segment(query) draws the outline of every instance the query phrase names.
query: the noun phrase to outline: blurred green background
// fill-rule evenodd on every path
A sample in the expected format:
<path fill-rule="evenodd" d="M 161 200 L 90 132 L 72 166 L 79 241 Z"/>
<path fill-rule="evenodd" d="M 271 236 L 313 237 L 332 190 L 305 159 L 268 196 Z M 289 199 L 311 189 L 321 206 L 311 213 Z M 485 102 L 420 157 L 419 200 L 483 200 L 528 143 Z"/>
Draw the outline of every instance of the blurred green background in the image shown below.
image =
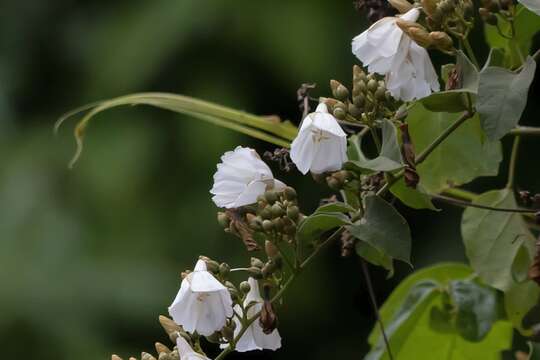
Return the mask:
<path fill-rule="evenodd" d="M 314 95 L 329 95 L 328 80 L 333 77 L 349 84 L 352 64 L 357 63 L 350 50 L 350 39 L 366 27 L 365 17 L 354 10 L 350 1 L 144 0 L 93 1 L 53 0 L 3 1 L 0 17 L 0 318 L 0 342 L 4 358 L 93 360 L 109 358 L 112 352 L 126 358 L 152 348 L 155 341 L 169 343 L 156 318 L 165 313 L 180 284 L 180 272 L 192 266 L 200 253 L 239 266 L 249 261 L 239 239 L 225 235 L 215 220 L 215 208 L 208 193 L 220 154 L 239 145 L 255 147 L 261 153 L 273 147 L 235 133 L 168 112 L 146 108 L 122 108 L 98 116 L 88 129 L 85 152 L 73 171 L 66 167 L 74 151 L 73 120 L 64 125 L 57 137 L 52 132 L 54 121 L 64 112 L 93 101 L 139 91 L 168 91 L 202 98 L 259 114 L 277 114 L 297 123 L 300 116 L 296 102 L 296 90 L 303 81 L 320 84 Z M 328 249 L 290 292 L 279 315 L 284 348 L 276 353 L 254 353 L 231 356 L 238 359 L 257 358 L 358 358 L 367 351 L 366 337 L 374 322 L 359 264 L 356 259 L 340 259 L 338 246 Z M 442 260 L 464 260 L 459 228 L 460 210 L 443 207 L 444 212 L 413 211 L 400 207 L 413 227 L 413 263 L 416 268 Z M 328 191 L 297 173 L 281 174 L 276 175 L 299 190 L 302 208 L 308 213 Z M 537 146 L 526 140 L 520 167 L 520 186 L 538 190 Z M 398 274 L 387 282 L 384 271 L 372 269 L 378 298 L 380 302 L 410 269 L 398 263 Z M 503 178 L 477 181 L 476 191 L 503 184 Z M 536 110 L 530 105 L 526 115 L 527 123 L 540 126 Z M 484 59 L 487 51 L 477 30 L 475 48 Z M 532 99 L 539 94 L 536 80 Z"/>

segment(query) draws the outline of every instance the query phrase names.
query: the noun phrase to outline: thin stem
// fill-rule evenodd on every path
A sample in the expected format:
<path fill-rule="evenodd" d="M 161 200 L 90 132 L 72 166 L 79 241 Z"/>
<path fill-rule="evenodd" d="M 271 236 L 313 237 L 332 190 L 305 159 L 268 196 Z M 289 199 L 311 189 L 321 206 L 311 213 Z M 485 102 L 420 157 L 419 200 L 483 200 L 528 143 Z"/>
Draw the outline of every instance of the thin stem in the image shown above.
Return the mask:
<path fill-rule="evenodd" d="M 506 188 L 510 189 L 513 188 L 515 177 L 516 167 L 517 163 L 518 153 L 520 141 L 520 136 L 516 136 L 514 139 L 511 155 L 509 166 L 508 175 L 508 179 L 507 183 Z"/>
<path fill-rule="evenodd" d="M 417 165 L 422 163 L 442 142 L 465 122 L 465 121 L 473 116 L 473 113 L 466 111 L 461 116 L 458 120 L 457 120 L 440 134 L 427 148 L 423 150 L 417 158 L 415 162 Z"/>
<path fill-rule="evenodd" d="M 360 257 L 362 268 L 371 302 L 378 322 L 380 327 L 381 331 L 385 344 L 389 359 L 393 360 L 393 357 L 389 341 L 385 331 L 384 325 L 381 317 L 377 303 L 368 267 L 364 259 Z"/>
<path fill-rule="evenodd" d="M 518 126 L 510 131 L 509 133 L 510 135 L 519 136 L 540 136 L 540 127 L 539 127 Z"/>
<path fill-rule="evenodd" d="M 464 207 L 471 207 L 489 210 L 492 211 L 504 212 L 521 213 L 526 213 L 524 214 L 532 213 L 536 213 L 536 210 L 528 209 L 505 208 L 495 207 L 473 203 L 468 201 L 461 200 L 446 196 L 442 195 L 430 195 L 432 199 L 442 201 L 454 205 Z"/>
<path fill-rule="evenodd" d="M 466 36 L 462 38 L 462 43 L 467 53 L 474 65 L 476 65 L 477 68 L 481 68 L 479 67 L 479 63 L 469 42 Z"/>

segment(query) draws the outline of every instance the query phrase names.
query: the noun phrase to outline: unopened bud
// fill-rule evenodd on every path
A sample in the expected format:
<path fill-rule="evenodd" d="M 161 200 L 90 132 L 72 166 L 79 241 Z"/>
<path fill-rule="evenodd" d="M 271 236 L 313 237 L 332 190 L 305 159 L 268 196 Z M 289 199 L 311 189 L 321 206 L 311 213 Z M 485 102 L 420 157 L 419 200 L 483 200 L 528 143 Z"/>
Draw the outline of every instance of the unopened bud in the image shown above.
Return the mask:
<path fill-rule="evenodd" d="M 333 116 L 338 119 L 340 120 L 344 120 L 346 117 L 347 112 L 342 108 L 338 107 L 333 110 Z"/>
<path fill-rule="evenodd" d="M 336 178 L 332 176 L 328 176 L 326 180 L 327 180 L 327 185 L 332 189 L 337 191 L 341 190 L 342 186 L 342 183 Z"/>
<path fill-rule="evenodd" d="M 219 263 L 213 260 L 208 260 L 205 260 L 207 268 L 207 270 L 213 273 L 218 273 L 219 271 Z"/>
<path fill-rule="evenodd" d="M 296 200 L 297 196 L 296 190 L 293 188 L 289 186 L 287 186 L 284 190 L 284 195 L 287 200 Z"/>
<path fill-rule="evenodd" d="M 271 204 L 272 204 L 278 200 L 278 195 L 275 191 L 271 190 L 265 192 L 265 197 L 268 203 Z"/>
<path fill-rule="evenodd" d="M 250 282 L 244 281 L 239 285 L 240 291 L 245 294 L 247 294 L 251 289 L 251 287 L 249 283 Z"/>
<path fill-rule="evenodd" d="M 167 346 L 159 342 L 156 342 L 155 345 L 156 352 L 159 354 L 162 353 L 170 353 L 171 351 Z"/>
<path fill-rule="evenodd" d="M 447 0 L 443 0 L 437 4 L 437 11 L 439 11 L 444 15 L 446 15 L 454 11 L 454 6 L 451 2 Z"/>
<path fill-rule="evenodd" d="M 263 296 L 264 300 L 262 308 L 260 314 L 259 322 L 265 334 L 270 334 L 276 329 L 277 325 L 277 317 L 270 301 L 270 287 L 266 285 L 263 288 Z"/>
<path fill-rule="evenodd" d="M 246 217 L 248 224 L 251 229 L 256 231 L 260 231 L 262 228 L 262 218 L 258 216 L 254 216 L 253 214 L 247 214 Z"/>
<path fill-rule="evenodd" d="M 117 355 L 113 354 L 111 357 L 111 360 L 123 360 L 122 358 Z"/>
<path fill-rule="evenodd" d="M 221 331 L 223 338 L 224 338 L 229 342 L 231 342 L 234 338 L 234 331 L 231 327 L 225 326 Z"/>
<path fill-rule="evenodd" d="M 421 0 L 422 7 L 427 15 L 431 17 L 432 17 L 435 13 L 437 9 L 437 1 L 435 0 Z"/>
<path fill-rule="evenodd" d="M 432 45 L 432 40 L 429 35 L 429 34 L 425 29 L 417 27 L 413 27 L 408 29 L 407 33 L 411 39 L 412 39 L 419 45 L 426 48 Z"/>
<path fill-rule="evenodd" d="M 261 279 L 262 277 L 262 273 L 261 268 L 257 267 L 251 267 L 248 269 L 249 275 L 256 279 Z M 263 265 L 264 267 L 264 264 Z"/>
<path fill-rule="evenodd" d="M 367 87 L 370 92 L 375 92 L 377 90 L 378 84 L 376 80 L 374 79 L 368 80 Z"/>
<path fill-rule="evenodd" d="M 141 355 L 141 360 L 158 360 L 155 357 L 148 353 L 144 352 L 142 352 Z"/>
<path fill-rule="evenodd" d="M 450 36 L 446 33 L 441 31 L 437 31 L 429 33 L 429 36 L 432 42 L 432 44 L 441 50 L 445 51 L 449 51 L 453 49 L 453 41 Z"/>
<path fill-rule="evenodd" d="M 396 9 L 401 13 L 403 14 L 407 12 L 413 8 L 413 6 L 412 4 L 405 0 L 388 0 L 389 3 Z"/>
<path fill-rule="evenodd" d="M 374 95 L 377 100 L 384 100 L 385 98 L 386 89 L 383 87 L 378 87 Z"/>
<path fill-rule="evenodd" d="M 172 358 L 169 353 L 161 352 L 160 354 L 159 352 L 158 360 L 172 360 Z"/>
<path fill-rule="evenodd" d="M 220 225 L 221 226 L 225 228 L 229 227 L 230 223 L 230 219 L 226 213 L 222 212 L 218 212 L 217 217 L 218 222 Z"/>
<path fill-rule="evenodd" d="M 335 80 L 331 80 L 330 83 L 330 88 L 331 86 L 333 96 L 337 99 L 343 101 L 347 100 L 349 96 L 349 90 L 343 85 L 339 82 Z"/>
<path fill-rule="evenodd" d="M 365 97 L 363 93 L 360 93 L 360 94 L 354 97 L 353 96 L 353 101 L 354 105 L 360 108 L 364 105 L 365 99 Z"/>
<path fill-rule="evenodd" d="M 273 226 L 276 231 L 281 232 L 283 230 L 284 224 L 282 219 L 280 218 L 276 218 L 272 220 L 272 222 Z"/>
<path fill-rule="evenodd" d="M 261 268 L 265 265 L 264 264 L 260 259 L 253 257 L 250 260 L 250 264 L 252 267 L 256 267 Z"/>
<path fill-rule="evenodd" d="M 274 217 L 274 218 L 282 216 L 284 213 L 284 211 L 282 207 L 279 203 L 274 203 L 271 208 L 272 217 Z"/>
<path fill-rule="evenodd" d="M 230 272 L 230 266 L 228 264 L 224 263 L 221 263 L 219 267 L 219 272 L 221 276 L 226 277 Z"/>
<path fill-rule="evenodd" d="M 180 357 L 177 350 L 173 350 L 170 354 L 170 356 L 169 354 L 171 360 L 180 360 Z"/>
<path fill-rule="evenodd" d="M 267 219 L 264 219 L 262 223 L 262 227 L 264 231 L 268 232 L 272 230 L 273 230 L 273 224 L 271 220 Z"/>
<path fill-rule="evenodd" d="M 261 270 L 263 278 L 267 278 L 274 273 L 277 268 L 275 263 L 271 261 L 270 261 L 265 264 L 265 265 Z"/>
<path fill-rule="evenodd" d="M 295 220 L 297 219 L 300 212 L 298 207 L 296 206 L 289 206 L 287 209 L 287 216 L 291 219 Z"/>

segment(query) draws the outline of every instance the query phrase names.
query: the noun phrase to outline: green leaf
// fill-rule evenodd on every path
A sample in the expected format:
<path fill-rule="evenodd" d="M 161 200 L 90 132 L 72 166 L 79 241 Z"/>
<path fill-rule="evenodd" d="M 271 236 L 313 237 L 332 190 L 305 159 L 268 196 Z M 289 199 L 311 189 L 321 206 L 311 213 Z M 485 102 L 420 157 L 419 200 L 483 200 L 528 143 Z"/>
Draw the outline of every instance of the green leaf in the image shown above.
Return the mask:
<path fill-rule="evenodd" d="M 491 66 L 492 67 L 504 67 L 504 60 L 505 54 L 504 49 L 498 48 L 492 48 L 489 54 L 483 69 L 484 69 Z"/>
<path fill-rule="evenodd" d="M 480 176 L 490 176 L 497 175 L 500 162 L 502 159 L 500 142 L 487 142 L 481 129 L 478 115 L 469 119 L 456 130 L 435 149 L 424 162 L 417 167 L 423 187 L 430 193 L 438 193 L 449 187 L 462 185 Z M 428 111 L 420 104 L 416 104 L 410 111 L 407 120 L 411 136 L 418 154 L 431 144 L 435 138 L 449 126 L 455 122 L 458 117 L 456 114 L 444 113 L 433 113 Z"/>
<path fill-rule="evenodd" d="M 412 208 L 417 209 L 428 209 L 438 211 L 438 210 L 433 204 L 430 196 L 426 193 L 421 184 L 418 184 L 417 188 L 415 189 L 407 186 L 402 178 L 395 183 L 390 189 L 391 193 L 395 196 L 404 204 Z"/>
<path fill-rule="evenodd" d="M 529 56 L 526 61 L 522 70 L 517 74 L 509 70 L 502 68 L 489 66 L 481 71 L 480 76 L 477 105 L 477 109 L 480 115 L 481 123 L 483 129 L 490 140 L 497 140 L 501 138 L 517 125 L 526 106 L 529 87 L 533 80 L 536 67 L 536 62 Z"/>
<path fill-rule="evenodd" d="M 512 39 L 505 38 L 511 36 L 511 25 L 498 15 L 498 25 L 501 31 L 506 37 L 501 36 L 496 26 L 485 24 L 484 27 L 486 39 L 491 48 L 499 48 L 504 49 L 505 57 L 504 65 L 508 68 L 515 68 L 521 65 L 521 54 L 525 55 L 529 54 L 534 36 L 540 29 L 540 21 L 538 21 L 538 16 L 527 9 L 520 4 L 516 5 L 516 15 L 514 20 L 515 24 L 515 37 Z"/>
<path fill-rule="evenodd" d="M 457 310 L 456 319 L 456 327 L 461 336 L 467 340 L 475 342 L 480 341 L 487 335 L 498 316 L 497 305 L 497 296 L 495 290 L 479 285 L 471 280 L 457 280 L 451 282 L 449 288 L 450 296 Z"/>
<path fill-rule="evenodd" d="M 394 271 L 393 262 L 392 258 L 368 243 L 363 241 L 358 241 L 355 247 L 356 253 L 370 263 L 376 266 L 380 266 L 384 268 L 389 271 L 388 277 L 393 276 Z"/>
<path fill-rule="evenodd" d="M 528 273 L 530 262 L 530 256 L 528 247 L 522 244 L 519 249 L 514 259 L 511 270 L 514 281 L 518 283 L 521 283 L 526 281 L 528 277 Z"/>
<path fill-rule="evenodd" d="M 456 56 L 457 58 L 455 68 L 458 72 L 458 76 L 461 81 L 461 85 L 459 89 L 447 90 L 433 93 L 429 96 L 419 100 L 427 110 L 435 112 L 447 112 L 451 113 L 456 112 L 460 112 L 468 109 L 468 97 L 471 97 L 477 93 L 479 76 L 476 68 L 462 51 L 458 51 Z"/>
<path fill-rule="evenodd" d="M 404 298 L 403 302 L 397 310 L 391 321 L 387 322 L 385 331 L 390 343 L 390 346 L 396 357 L 397 355 L 396 350 L 400 348 L 402 342 L 414 329 L 418 320 L 430 304 L 433 297 L 437 295 L 436 291 L 439 285 L 436 281 L 424 280 L 414 285 L 409 291 L 408 295 Z M 373 360 L 382 359 L 386 352 L 386 348 L 384 340 L 381 335 L 378 342 L 373 344 L 371 351 L 367 354 L 364 360 Z"/>
<path fill-rule="evenodd" d="M 315 213 L 334 213 L 332 212 L 344 213 L 355 212 L 356 210 L 351 206 L 345 203 L 341 202 L 334 202 L 332 203 L 326 204 L 321 206 L 315 210 Z"/>
<path fill-rule="evenodd" d="M 505 292 L 504 303 L 507 316 L 514 326 L 517 329 L 525 336 L 532 336 L 532 330 L 524 326 L 523 321 L 525 316 L 533 307 L 539 303 L 540 291 L 540 287 L 533 281 L 529 281 L 515 285 L 507 291 Z"/>
<path fill-rule="evenodd" d="M 69 118 L 83 111 L 88 111 L 79 122 L 74 130 L 77 143 L 77 151 L 71 162 L 70 167 L 76 162 L 82 151 L 85 130 L 92 118 L 101 112 L 120 106 L 133 105 L 148 105 L 187 115 L 220 126 L 284 147 L 289 147 L 292 139 L 296 136 L 297 128 L 291 123 L 287 121 L 283 122 L 276 117 L 262 117 L 208 102 L 180 95 L 164 93 L 140 93 L 120 97 L 84 106 L 63 116 L 57 122 L 55 126 L 56 131 L 62 123 Z"/>
<path fill-rule="evenodd" d="M 365 213 L 363 218 L 347 228 L 355 238 L 368 243 L 386 255 L 410 264 L 411 240 L 410 229 L 405 219 L 396 211 L 394 207 L 378 196 L 369 196 L 365 198 Z"/>
<path fill-rule="evenodd" d="M 461 225 L 462 234 L 467 256 L 471 265 L 476 272 L 488 285 L 504 291 L 515 285 L 512 269 L 515 265 L 515 260 L 522 245 L 528 248 L 529 256 L 521 260 L 527 262 L 519 267 L 527 267 L 534 253 L 534 239 L 523 219 L 521 214 L 508 212 L 494 211 L 469 207 L 464 212 Z M 474 203 L 492 207 L 517 208 L 517 203 L 511 190 L 505 189 L 486 192 L 475 199 Z"/>
<path fill-rule="evenodd" d="M 350 220 L 347 216 L 340 212 L 329 212 L 327 213 L 315 213 L 305 218 L 299 225 L 297 232 L 297 236 L 300 242 L 309 241 L 317 241 L 323 233 L 338 227 L 351 224 Z"/>
<path fill-rule="evenodd" d="M 417 304 L 414 310 L 396 329 L 392 324 L 400 319 L 400 311 L 405 305 L 404 299 L 408 298 L 409 294 L 418 284 L 435 283 L 438 289 L 443 289 L 449 286 L 451 281 L 464 279 L 471 276 L 472 270 L 463 264 L 449 263 L 444 263 L 420 270 L 412 274 L 399 284 L 381 308 L 380 313 L 388 333 L 393 330 L 389 337 L 394 359 L 405 360 L 431 360 L 436 359 L 457 360 L 500 359 L 500 351 L 511 348 L 512 336 L 512 328 L 510 323 L 505 321 L 496 322 L 487 336 L 480 342 L 470 342 L 462 338 L 456 330 L 452 330 L 448 323 L 444 324 L 444 313 L 438 320 L 445 326 L 433 327 L 433 309 L 442 309 L 446 301 L 443 292 L 432 290 L 427 298 Z M 390 359 L 384 349 L 379 327 L 375 324 L 369 338 L 372 350 L 365 359 Z"/>
<path fill-rule="evenodd" d="M 380 155 L 373 159 L 367 159 L 361 149 L 361 138 L 355 137 L 351 139 L 349 149 L 349 154 L 352 155 L 349 161 L 345 165 L 345 167 L 352 170 L 361 172 L 366 171 L 373 171 L 377 172 L 382 171 L 391 171 L 399 169 L 403 167 L 400 149 L 397 136 L 397 131 L 394 125 L 388 120 L 386 119 L 382 121 L 382 146 Z"/>

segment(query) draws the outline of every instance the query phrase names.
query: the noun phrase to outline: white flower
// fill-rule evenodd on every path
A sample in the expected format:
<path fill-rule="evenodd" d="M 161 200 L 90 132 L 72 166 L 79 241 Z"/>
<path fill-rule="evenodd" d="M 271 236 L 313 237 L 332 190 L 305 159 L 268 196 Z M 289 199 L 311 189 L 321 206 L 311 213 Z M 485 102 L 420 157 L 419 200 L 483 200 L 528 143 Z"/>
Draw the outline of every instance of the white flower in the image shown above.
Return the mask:
<path fill-rule="evenodd" d="M 264 333 L 259 321 L 255 320 L 248 328 L 237 343 L 235 350 L 239 352 L 245 352 L 253 350 L 263 350 L 261 349 L 278 350 L 281 346 L 281 338 L 277 329 L 268 335 Z M 251 302 L 252 304 L 247 311 L 248 318 L 252 317 L 262 309 L 263 300 L 260 294 L 257 280 L 253 278 L 249 278 L 248 281 L 251 287 L 244 301 L 244 307 L 247 307 Z M 241 326 L 239 321 L 235 316 L 234 320 L 236 324 L 235 333 L 235 337 L 239 333 Z M 243 316 L 242 308 L 238 305 L 235 305 L 235 312 L 242 316 Z M 220 347 L 225 348 L 229 345 L 225 344 Z"/>
<path fill-rule="evenodd" d="M 211 335 L 216 331 L 220 330 L 226 325 L 226 319 L 232 317 L 233 313 L 231 296 L 226 287 L 219 282 L 207 269 L 205 261 L 199 260 L 196 264 L 194 271 L 188 274 L 181 283 L 181 287 L 175 299 L 169 309 L 169 313 L 175 322 L 180 325 L 188 332 L 193 333 L 195 331 L 201 335 L 207 336 Z"/>
<path fill-rule="evenodd" d="M 353 39 L 352 46 L 352 51 L 364 65 L 368 67 L 369 72 L 386 75 L 386 86 L 394 98 L 409 101 L 427 96 L 434 91 L 439 91 L 440 87 L 437 75 L 426 50 L 417 44 L 400 29 L 396 23 L 398 17 L 385 17 L 374 24 L 367 30 Z M 399 17 L 403 20 L 413 22 L 417 20 L 420 13 L 418 9 L 414 8 Z"/>
<path fill-rule="evenodd" d="M 180 359 L 183 360 L 210 360 L 209 358 L 198 353 L 193 350 L 189 344 L 183 337 L 179 335 L 177 338 L 177 347 Z"/>
<path fill-rule="evenodd" d="M 228 151 L 221 157 L 222 163 L 217 165 L 217 171 L 214 175 L 214 183 L 213 187 L 209 192 L 214 195 L 212 199 L 218 207 L 231 208 L 235 208 L 255 203 L 258 196 L 263 194 L 268 189 L 272 188 L 281 189 L 286 185 L 274 178 L 271 170 L 266 163 L 262 161 L 255 150 L 239 146 L 233 151 Z"/>
<path fill-rule="evenodd" d="M 317 107 L 315 112 L 308 115 L 303 121 L 299 133 L 292 143 L 290 154 L 292 160 L 300 171 L 305 174 L 309 171 L 318 174 L 341 169 L 343 163 L 347 161 L 346 148 L 346 134 L 342 129 L 333 115 L 329 114 L 327 107 L 323 102 Z"/>
<path fill-rule="evenodd" d="M 531 11 L 540 16 L 540 0 L 518 0 L 521 4 Z"/>

